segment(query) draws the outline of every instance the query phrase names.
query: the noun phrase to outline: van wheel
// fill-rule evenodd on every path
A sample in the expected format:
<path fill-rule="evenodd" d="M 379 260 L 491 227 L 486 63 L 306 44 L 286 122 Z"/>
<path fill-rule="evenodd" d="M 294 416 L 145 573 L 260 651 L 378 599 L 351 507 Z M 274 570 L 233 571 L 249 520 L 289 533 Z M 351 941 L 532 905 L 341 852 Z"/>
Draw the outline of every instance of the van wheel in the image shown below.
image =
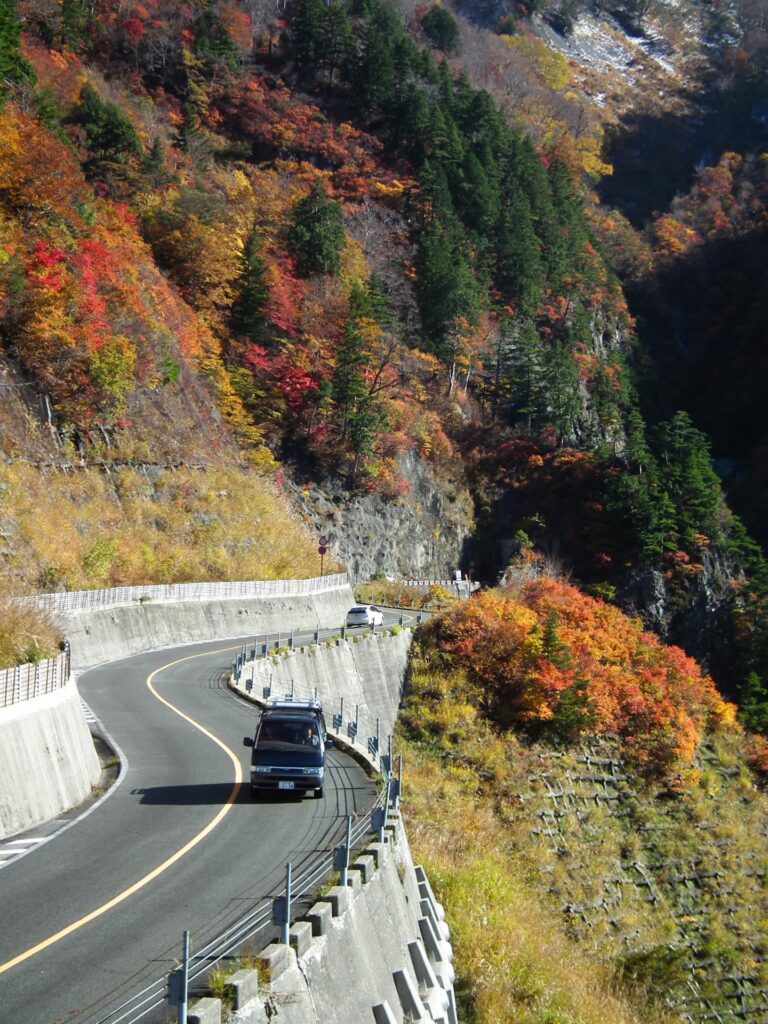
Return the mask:
<path fill-rule="evenodd" d="M 314 793 L 315 799 L 321 799 L 323 796 L 323 787 L 322 787 L 315 789 Z"/>

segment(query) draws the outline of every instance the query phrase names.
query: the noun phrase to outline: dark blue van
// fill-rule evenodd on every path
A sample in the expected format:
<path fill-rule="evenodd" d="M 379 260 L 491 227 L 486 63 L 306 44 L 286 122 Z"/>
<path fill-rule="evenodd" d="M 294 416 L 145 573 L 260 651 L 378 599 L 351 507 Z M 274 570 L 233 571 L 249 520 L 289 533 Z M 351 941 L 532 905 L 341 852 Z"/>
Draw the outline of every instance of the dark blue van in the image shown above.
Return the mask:
<path fill-rule="evenodd" d="M 311 790 L 317 799 L 323 796 L 326 749 L 332 746 L 332 740 L 328 739 L 321 705 L 316 701 L 293 701 L 271 700 L 264 708 L 253 740 L 246 738 L 246 744 L 253 746 L 250 784 L 252 797 L 267 792 L 305 793 Z"/>

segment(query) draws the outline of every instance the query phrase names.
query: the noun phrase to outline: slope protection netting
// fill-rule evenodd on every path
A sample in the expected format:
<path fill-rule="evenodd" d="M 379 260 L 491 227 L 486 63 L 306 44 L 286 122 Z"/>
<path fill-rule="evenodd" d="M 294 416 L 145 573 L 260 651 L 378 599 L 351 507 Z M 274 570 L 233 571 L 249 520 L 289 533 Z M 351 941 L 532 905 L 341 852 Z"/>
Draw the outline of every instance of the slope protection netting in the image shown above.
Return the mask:
<path fill-rule="evenodd" d="M 527 775 L 528 791 L 517 797 L 536 844 L 538 864 L 552 894 L 559 900 L 573 934 L 590 943 L 626 976 L 664 992 L 670 1008 L 692 1024 L 714 1021 L 724 1024 L 768 1022 L 768 843 L 768 818 L 765 797 L 755 791 L 748 773 L 723 752 L 706 743 L 698 753 L 699 787 L 681 797 L 645 792 L 627 774 L 615 743 L 595 740 L 577 752 L 538 752 L 538 769 Z"/>

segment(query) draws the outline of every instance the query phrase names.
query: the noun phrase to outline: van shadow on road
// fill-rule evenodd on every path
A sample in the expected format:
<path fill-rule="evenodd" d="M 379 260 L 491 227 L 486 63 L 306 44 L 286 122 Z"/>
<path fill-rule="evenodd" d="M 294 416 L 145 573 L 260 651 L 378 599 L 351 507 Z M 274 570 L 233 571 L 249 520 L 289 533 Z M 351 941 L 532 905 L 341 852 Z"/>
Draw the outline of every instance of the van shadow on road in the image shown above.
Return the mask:
<path fill-rule="evenodd" d="M 131 791 L 133 795 L 141 795 L 140 803 L 146 805 L 188 806 L 193 805 L 224 805 L 228 800 L 233 788 L 234 782 L 224 782 L 220 783 L 210 783 L 151 787 L 143 789 L 135 789 Z M 241 786 L 238 802 L 246 802 L 248 798 L 245 786 Z"/>

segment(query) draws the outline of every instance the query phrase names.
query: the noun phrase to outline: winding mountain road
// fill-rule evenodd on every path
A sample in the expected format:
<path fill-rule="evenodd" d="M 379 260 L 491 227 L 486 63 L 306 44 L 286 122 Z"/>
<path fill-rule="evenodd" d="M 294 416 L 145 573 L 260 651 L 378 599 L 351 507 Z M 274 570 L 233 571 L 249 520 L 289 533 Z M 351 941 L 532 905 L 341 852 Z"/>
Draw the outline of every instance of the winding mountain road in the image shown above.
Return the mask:
<path fill-rule="evenodd" d="M 325 799 L 251 801 L 247 789 L 249 754 L 242 737 L 253 734 L 258 711 L 232 694 L 225 684 L 233 656 L 242 645 L 224 641 L 141 655 L 89 671 L 79 679 L 79 691 L 125 755 L 125 773 L 108 798 L 72 826 L 0 871 L 0 1022 L 11 1024 L 96 1024 L 134 993 L 175 966 L 184 930 L 190 930 L 192 952 L 281 887 L 287 860 L 299 867 L 320 850 L 327 851 L 340 842 L 347 815 L 367 815 L 376 800 L 375 786 L 352 759 L 336 750 L 329 751 Z"/>

